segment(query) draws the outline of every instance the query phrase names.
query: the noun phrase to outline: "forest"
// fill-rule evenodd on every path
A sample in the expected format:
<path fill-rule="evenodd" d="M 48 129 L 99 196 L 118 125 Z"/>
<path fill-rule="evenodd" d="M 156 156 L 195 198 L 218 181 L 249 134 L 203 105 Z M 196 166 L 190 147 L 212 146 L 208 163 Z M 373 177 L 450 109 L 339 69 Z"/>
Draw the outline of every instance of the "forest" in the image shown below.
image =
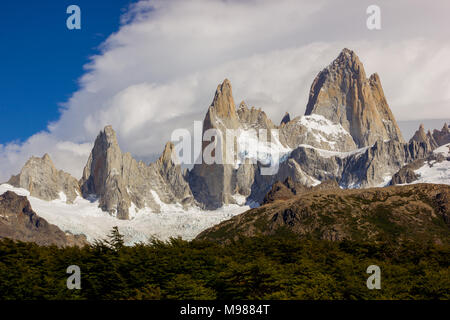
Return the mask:
<path fill-rule="evenodd" d="M 165 242 L 156 240 L 124 247 L 123 236 L 114 228 L 108 238 L 83 247 L 68 247 L 44 246 L 5 239 L 0 240 L 0 300 L 130 300 L 189 299 L 195 300 L 230 299 L 297 300 L 424 299 L 450 299 L 450 246 L 419 242 L 391 243 L 366 243 L 350 241 L 336 242 L 295 237 L 295 235 L 245 238 L 225 244 L 202 240 L 185 241 L 180 239 L 171 239 Z M 69 290 L 67 286 L 67 267 L 76 264 L 81 270 L 81 289 Z M 369 265 L 378 265 L 381 271 L 381 289 L 369 290 L 366 283 L 369 276 L 366 272 Z"/>

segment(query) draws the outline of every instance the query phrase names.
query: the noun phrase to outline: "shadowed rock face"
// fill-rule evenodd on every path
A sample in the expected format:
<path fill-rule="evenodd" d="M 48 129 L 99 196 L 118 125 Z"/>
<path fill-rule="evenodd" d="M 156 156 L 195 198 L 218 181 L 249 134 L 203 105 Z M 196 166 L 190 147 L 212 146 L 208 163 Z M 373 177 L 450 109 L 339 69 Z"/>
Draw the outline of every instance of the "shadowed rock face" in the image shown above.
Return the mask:
<path fill-rule="evenodd" d="M 50 224 L 44 219 L 40 217 L 33 211 L 29 202 L 26 197 L 18 195 L 9 191 L 0 196 L 0 238 L 7 238 L 27 242 L 34 242 L 40 245 L 72 246 L 74 245 L 81 246 L 87 244 L 85 236 L 75 236 L 64 232 L 54 225 Z"/>
<path fill-rule="evenodd" d="M 68 203 L 72 203 L 81 193 L 79 185 L 77 180 L 69 174 L 56 169 L 49 155 L 45 154 L 42 158 L 33 157 L 28 160 L 18 175 L 12 177 L 7 183 L 15 187 L 27 189 L 30 193 L 31 196 L 49 201 L 57 199 L 60 199 L 60 194 L 61 192 L 65 194 Z"/>
<path fill-rule="evenodd" d="M 291 119 L 290 118 L 290 114 L 287 112 L 286 112 L 281 121 L 280 124 L 281 125 L 288 123 Z"/>
<path fill-rule="evenodd" d="M 107 126 L 97 137 L 92 152 L 84 169 L 83 176 L 80 182 L 82 192 L 84 197 L 88 198 L 92 196 L 98 197 L 100 207 L 121 219 L 128 219 L 130 215 L 130 208 L 132 203 L 139 209 L 146 207 L 158 212 L 160 208 L 160 201 L 164 203 L 180 203 L 184 206 L 193 205 L 193 197 L 187 183 L 184 178 L 181 168 L 176 162 L 173 143 L 168 143 L 161 157 L 154 163 L 147 165 L 141 161 L 137 162 L 129 153 L 123 154 L 119 147 L 115 133 L 111 126 Z"/>
<path fill-rule="evenodd" d="M 341 190 L 337 189 L 303 192 L 298 195 L 278 200 L 248 211 L 203 232 L 196 238 L 223 242 L 261 235 L 294 234 L 300 237 L 309 237 L 334 241 L 347 239 L 358 241 L 393 241 L 398 242 L 410 240 L 429 241 L 446 244 L 450 244 L 450 185 L 421 184 L 405 186 L 397 186 L 382 188 Z"/>
<path fill-rule="evenodd" d="M 378 140 L 392 140 L 404 142 L 402 135 L 393 115 L 386 101 L 379 76 L 373 73 L 367 80 L 364 68 L 356 54 L 348 49 L 344 49 L 333 63 L 319 73 L 312 84 L 305 115 L 317 114 L 321 115 L 335 123 L 340 123 L 352 136 L 357 146 L 362 147 L 372 145 Z"/>
<path fill-rule="evenodd" d="M 279 181 L 285 181 L 289 176 L 295 183 L 310 186 L 321 181 L 334 180 L 344 188 L 365 188 L 379 185 L 383 183 L 388 184 L 387 180 L 405 164 L 426 157 L 431 151 L 426 144 L 413 141 L 408 144 L 389 140 L 391 141 L 377 141 L 373 146 L 347 153 L 334 153 L 305 146 L 301 146 L 293 150 L 286 161 L 282 162 L 276 175 L 268 176 L 255 175 L 252 192 L 249 198 L 256 202 L 261 203 L 273 184 Z"/>
<path fill-rule="evenodd" d="M 432 136 L 436 142 L 438 146 L 441 146 L 450 143 L 450 131 L 446 123 L 445 123 L 441 131 L 435 129 L 433 132 Z"/>
<path fill-rule="evenodd" d="M 208 130 L 213 129 L 221 133 L 222 137 L 222 164 L 217 162 L 210 164 L 205 156 L 207 154 L 217 158 L 221 156 L 215 152 L 220 148 L 219 144 L 214 152 L 208 152 L 208 146 L 213 142 L 218 143 L 215 137 L 211 138 L 211 141 L 204 141 L 202 147 L 202 164 L 196 164 L 189 173 L 189 185 L 196 200 L 206 209 L 214 209 L 220 207 L 225 203 L 233 203 L 232 195 L 234 187 L 232 182 L 233 170 L 233 166 L 228 164 L 223 164 L 227 155 L 225 146 L 228 142 L 227 140 L 226 129 L 236 129 L 240 126 L 235 104 L 233 97 L 231 84 L 229 80 L 225 79 L 222 84 L 218 85 L 214 98 L 210 106 L 203 122 L 203 136 Z"/>

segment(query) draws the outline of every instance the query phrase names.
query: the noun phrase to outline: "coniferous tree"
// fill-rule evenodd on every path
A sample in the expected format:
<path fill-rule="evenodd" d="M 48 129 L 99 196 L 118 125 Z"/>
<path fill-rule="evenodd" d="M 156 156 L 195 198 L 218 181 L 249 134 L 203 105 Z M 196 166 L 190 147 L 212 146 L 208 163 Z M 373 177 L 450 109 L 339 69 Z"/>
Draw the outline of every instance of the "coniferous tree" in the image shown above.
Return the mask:
<path fill-rule="evenodd" d="M 109 240 L 107 240 L 107 244 L 109 244 L 114 250 L 118 251 L 124 247 L 124 236 L 121 234 L 120 233 L 117 226 L 114 226 L 112 230 L 110 235 L 108 236 Z"/>

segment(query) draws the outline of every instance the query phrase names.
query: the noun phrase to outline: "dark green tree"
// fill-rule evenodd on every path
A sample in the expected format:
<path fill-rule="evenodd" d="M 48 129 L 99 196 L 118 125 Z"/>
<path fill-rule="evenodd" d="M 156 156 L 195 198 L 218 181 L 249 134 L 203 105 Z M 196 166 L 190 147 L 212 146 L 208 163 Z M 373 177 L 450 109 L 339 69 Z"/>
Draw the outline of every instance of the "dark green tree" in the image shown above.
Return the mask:
<path fill-rule="evenodd" d="M 106 242 L 110 247 L 117 251 L 118 251 L 124 247 L 124 236 L 121 234 L 120 233 L 117 226 L 114 226 L 109 236 L 108 235 L 108 239 Z"/>

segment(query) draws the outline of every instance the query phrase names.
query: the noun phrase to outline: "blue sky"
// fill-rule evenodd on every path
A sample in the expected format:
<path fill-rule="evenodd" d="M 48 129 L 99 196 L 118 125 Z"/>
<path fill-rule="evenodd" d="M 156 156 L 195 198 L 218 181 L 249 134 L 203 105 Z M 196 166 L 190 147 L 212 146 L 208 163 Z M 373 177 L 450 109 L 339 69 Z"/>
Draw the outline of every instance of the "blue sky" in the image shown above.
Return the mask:
<path fill-rule="evenodd" d="M 35 133 L 45 129 L 49 121 L 56 121 L 59 116 L 59 104 L 66 101 L 78 89 L 77 80 L 83 73 L 83 66 L 91 55 L 96 54 L 98 45 L 120 27 L 120 15 L 132 1 L 128 0 L 75 0 L 13 1 L 2 1 L 0 13 L 0 37 L 2 45 L 0 52 L 1 69 L 0 84 L 0 144 L 16 140 L 22 141 Z M 66 7 L 74 3 L 81 8 L 82 30 L 68 30 L 66 26 Z"/>

